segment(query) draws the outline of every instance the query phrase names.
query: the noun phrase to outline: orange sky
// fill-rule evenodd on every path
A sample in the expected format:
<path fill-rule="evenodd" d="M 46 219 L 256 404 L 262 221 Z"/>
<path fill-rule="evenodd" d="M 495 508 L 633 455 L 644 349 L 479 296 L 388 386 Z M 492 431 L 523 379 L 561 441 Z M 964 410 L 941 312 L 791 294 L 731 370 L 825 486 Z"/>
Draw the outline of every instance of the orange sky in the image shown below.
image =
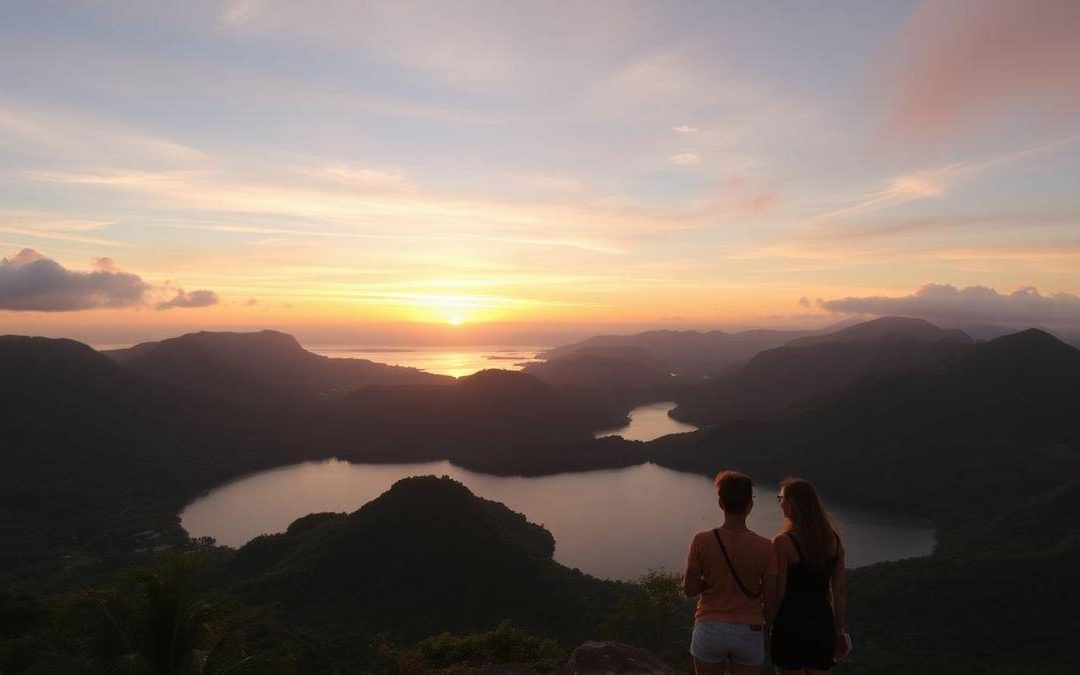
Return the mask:
<path fill-rule="evenodd" d="M 926 2 L 800 4 L 781 12 L 739 3 L 601 2 L 517 11 L 501 2 L 474 8 L 345 2 L 303 12 L 292 2 L 196 1 L 167 7 L 114 2 L 0 8 L 0 330 L 121 343 L 198 329 L 280 328 L 314 341 L 557 341 L 564 335 L 666 328 L 814 327 L 882 312 L 904 312 L 941 321 L 1030 324 L 1080 330 L 1080 40 L 1080 5 L 1065 0 Z"/>

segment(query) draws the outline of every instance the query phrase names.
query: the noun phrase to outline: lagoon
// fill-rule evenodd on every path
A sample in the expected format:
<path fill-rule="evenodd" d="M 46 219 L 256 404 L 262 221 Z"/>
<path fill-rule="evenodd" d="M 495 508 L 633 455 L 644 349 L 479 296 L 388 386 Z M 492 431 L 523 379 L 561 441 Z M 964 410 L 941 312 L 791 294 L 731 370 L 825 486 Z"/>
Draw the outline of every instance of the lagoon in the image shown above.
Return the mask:
<path fill-rule="evenodd" d="M 212 536 L 221 544 L 238 547 L 260 534 L 281 532 L 295 519 L 312 512 L 352 512 L 382 494 L 397 480 L 416 475 L 445 475 L 461 482 L 480 497 L 498 501 L 549 529 L 556 539 L 555 560 L 601 578 L 630 580 L 657 566 L 681 572 L 691 534 L 720 524 L 714 487 L 709 477 L 676 471 L 650 464 L 625 468 L 536 477 L 493 476 L 462 469 L 446 461 L 411 464 L 356 464 L 332 460 L 297 464 L 260 472 L 217 488 L 192 502 L 181 514 L 181 523 L 192 537 Z M 929 522 L 895 517 L 833 503 L 827 505 L 842 530 L 849 567 L 930 554 L 935 543 L 934 530 Z M 776 533 L 781 521 L 775 485 L 755 485 L 755 506 L 748 521 L 751 528 L 766 536 Z"/>

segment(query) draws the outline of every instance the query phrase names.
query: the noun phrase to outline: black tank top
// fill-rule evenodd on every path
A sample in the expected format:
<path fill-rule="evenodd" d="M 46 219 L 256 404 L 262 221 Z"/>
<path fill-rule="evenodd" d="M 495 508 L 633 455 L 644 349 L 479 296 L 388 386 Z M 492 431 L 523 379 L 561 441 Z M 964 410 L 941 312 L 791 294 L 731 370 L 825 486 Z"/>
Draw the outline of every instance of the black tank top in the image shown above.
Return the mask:
<path fill-rule="evenodd" d="M 797 540 L 792 533 L 787 533 L 799 556 L 799 561 L 793 564 L 789 563 L 787 570 L 787 579 L 783 604 L 794 604 L 808 609 L 822 603 L 829 606 L 829 586 L 832 572 L 838 561 L 838 555 L 829 556 L 828 565 L 826 571 L 814 571 L 807 561 Z"/>

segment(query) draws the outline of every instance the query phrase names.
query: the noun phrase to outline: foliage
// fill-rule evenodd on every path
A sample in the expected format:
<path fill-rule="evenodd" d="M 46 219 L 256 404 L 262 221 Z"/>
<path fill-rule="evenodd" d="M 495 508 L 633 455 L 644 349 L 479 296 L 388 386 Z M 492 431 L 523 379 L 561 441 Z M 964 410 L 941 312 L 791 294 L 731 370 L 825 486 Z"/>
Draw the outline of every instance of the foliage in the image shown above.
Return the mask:
<path fill-rule="evenodd" d="M 265 662 L 248 653 L 244 638 L 244 627 L 251 617 L 231 603 L 203 598 L 196 592 L 197 559 L 190 555 L 169 557 L 160 568 L 139 570 L 128 574 L 115 589 L 80 592 L 65 609 L 57 621 L 61 649 L 69 666 L 88 672 L 114 672 L 160 674 L 200 674 L 253 671 L 267 668 Z"/>
<path fill-rule="evenodd" d="M 427 638 L 410 647 L 398 648 L 385 635 L 376 637 L 376 665 L 380 671 L 393 673 L 426 672 L 449 673 L 470 672 L 481 666 L 495 664 L 507 664 L 524 665 L 540 671 L 551 671 L 563 663 L 568 654 L 556 641 L 533 635 L 512 625 L 507 619 L 493 631 L 456 635 L 445 633 Z"/>
<path fill-rule="evenodd" d="M 605 636 L 649 650 L 669 663 L 675 664 L 684 661 L 692 626 L 692 602 L 686 599 L 682 591 L 681 576 L 663 568 L 651 569 L 635 582 L 637 592 L 619 599 L 614 609 L 602 622 L 600 629 Z"/>

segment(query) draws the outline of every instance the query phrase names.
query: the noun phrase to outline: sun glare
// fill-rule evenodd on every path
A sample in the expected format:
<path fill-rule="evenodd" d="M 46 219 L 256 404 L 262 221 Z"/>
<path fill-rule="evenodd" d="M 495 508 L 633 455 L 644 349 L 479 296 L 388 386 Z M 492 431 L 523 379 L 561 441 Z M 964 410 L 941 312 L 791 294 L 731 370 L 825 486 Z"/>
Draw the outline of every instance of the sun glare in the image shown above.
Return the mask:
<path fill-rule="evenodd" d="M 463 323 L 463 319 L 458 316 L 453 316 L 448 319 L 448 321 L 451 325 L 458 326 Z"/>

